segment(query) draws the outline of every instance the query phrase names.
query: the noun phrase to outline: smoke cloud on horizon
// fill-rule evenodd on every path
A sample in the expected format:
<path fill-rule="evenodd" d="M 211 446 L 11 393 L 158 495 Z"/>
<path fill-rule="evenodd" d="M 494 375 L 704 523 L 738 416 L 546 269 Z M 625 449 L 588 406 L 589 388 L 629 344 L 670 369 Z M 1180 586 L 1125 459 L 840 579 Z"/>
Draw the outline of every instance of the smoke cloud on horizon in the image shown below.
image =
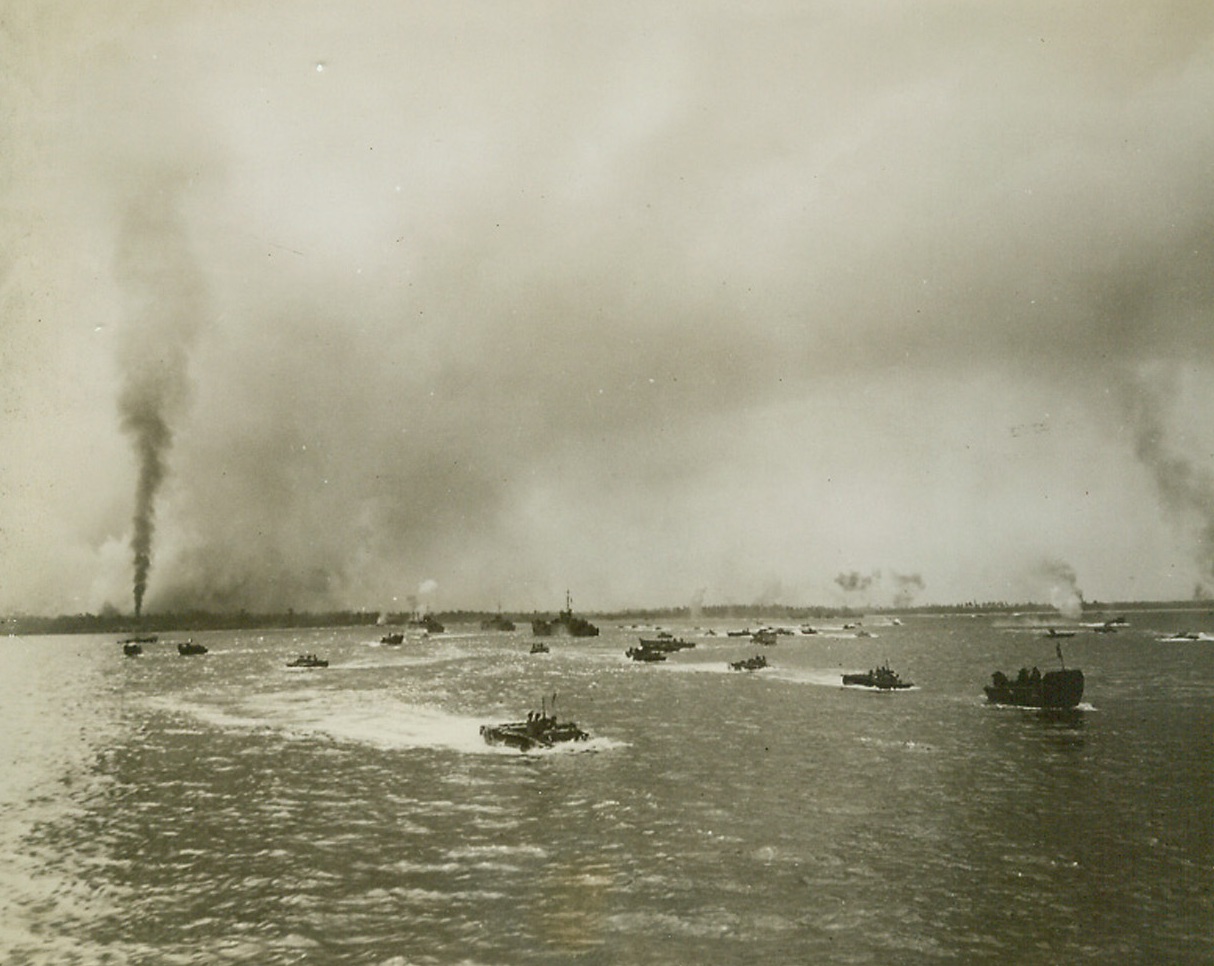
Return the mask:
<path fill-rule="evenodd" d="M 2 83 L 18 127 L 4 188 L 12 266 L 0 291 L 6 316 L 3 446 L 0 609 L 88 610 L 129 599 L 139 608 L 282 609 L 423 606 L 556 610 L 570 588 L 581 609 L 748 601 L 890 603 L 1028 598 L 1058 584 L 1069 608 L 1081 584 L 1100 599 L 1182 596 L 1214 579 L 1212 499 L 1214 306 L 1214 8 L 1187 1 L 1059 9 L 1034 2 L 871 12 L 824 3 L 742 10 L 661 5 L 572 11 L 556 6 L 419 8 L 372 0 L 354 17 L 306 0 L 286 19 L 188 1 L 156 12 L 104 0 L 94 7 L 14 13 L 14 68 Z M 1038 560 L 1068 561 L 1072 579 L 1044 578 Z"/>

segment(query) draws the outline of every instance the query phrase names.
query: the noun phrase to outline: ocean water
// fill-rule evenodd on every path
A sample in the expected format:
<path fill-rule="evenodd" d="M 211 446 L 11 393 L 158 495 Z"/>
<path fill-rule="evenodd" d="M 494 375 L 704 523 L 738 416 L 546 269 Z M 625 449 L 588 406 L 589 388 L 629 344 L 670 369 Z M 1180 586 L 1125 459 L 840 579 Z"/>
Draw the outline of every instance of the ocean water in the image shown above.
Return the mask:
<path fill-rule="evenodd" d="M 468 627 L 388 648 L 374 628 L 194 634 L 211 652 L 184 659 L 166 642 L 126 659 L 112 637 L 0 639 L 0 855 L 0 962 L 7 964 L 265 964 L 1032 963 L 1214 963 L 1214 643 L 1160 643 L 1165 631 L 1214 628 L 1214 617 L 1144 612 L 1114 635 L 1081 630 L 1063 644 L 1067 664 L 1084 668 L 1088 685 L 1080 711 L 1062 717 L 988 706 L 981 690 L 993 670 L 1057 666 L 1054 642 L 1004 619 L 909 617 L 900 625 L 868 619 L 865 638 L 826 623 L 818 636 L 783 636 L 769 649 L 686 625 L 669 628 L 698 642 L 661 665 L 633 664 L 622 655 L 639 631 L 609 623 L 598 640 L 553 640 L 550 655 L 528 655 L 529 630 L 490 634 Z M 594 736 L 586 744 L 529 755 L 483 744 L 479 724 L 519 718 L 555 693 L 560 717 L 575 719 Z M 840 674 L 886 661 L 917 687 L 893 694 L 841 687 Z M 727 662 L 764 651 L 773 667 L 753 674 L 728 671 Z M 289 670 L 284 663 L 303 650 L 329 658 L 329 669 Z"/>

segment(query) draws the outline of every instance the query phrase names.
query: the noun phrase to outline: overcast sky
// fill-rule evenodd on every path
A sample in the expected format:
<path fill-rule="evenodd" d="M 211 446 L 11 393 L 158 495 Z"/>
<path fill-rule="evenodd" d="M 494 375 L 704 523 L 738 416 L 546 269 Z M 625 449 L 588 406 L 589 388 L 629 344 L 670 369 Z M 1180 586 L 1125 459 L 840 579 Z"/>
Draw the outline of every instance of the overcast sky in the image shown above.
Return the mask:
<path fill-rule="evenodd" d="M 795 604 L 1050 599 L 1071 588 L 1091 599 L 1188 598 L 1214 578 L 1214 4 L 1197 2 L 543 2 L 80 2 L 24 4 L 4 14 L 0 383 L 0 612 L 130 611 L 143 552 L 145 607 L 404 609 L 411 596 L 435 608 L 556 609 L 569 588 L 579 609 L 766 601 Z"/>

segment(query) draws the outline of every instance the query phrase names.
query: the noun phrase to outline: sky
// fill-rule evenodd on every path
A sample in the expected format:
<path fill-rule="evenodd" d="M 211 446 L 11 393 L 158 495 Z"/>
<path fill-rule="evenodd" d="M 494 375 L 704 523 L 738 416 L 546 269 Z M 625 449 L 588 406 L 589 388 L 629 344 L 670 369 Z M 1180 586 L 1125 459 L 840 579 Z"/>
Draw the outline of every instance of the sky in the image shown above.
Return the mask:
<path fill-rule="evenodd" d="M 569 589 L 578 610 L 760 602 L 796 605 L 1167 599 L 1214 594 L 1214 9 L 1208 2 L 662 2 L 323 2 L 50 0 L 7 10 L 0 25 L 0 117 L 0 613 L 62 613 L 176 609 L 558 609 Z"/>

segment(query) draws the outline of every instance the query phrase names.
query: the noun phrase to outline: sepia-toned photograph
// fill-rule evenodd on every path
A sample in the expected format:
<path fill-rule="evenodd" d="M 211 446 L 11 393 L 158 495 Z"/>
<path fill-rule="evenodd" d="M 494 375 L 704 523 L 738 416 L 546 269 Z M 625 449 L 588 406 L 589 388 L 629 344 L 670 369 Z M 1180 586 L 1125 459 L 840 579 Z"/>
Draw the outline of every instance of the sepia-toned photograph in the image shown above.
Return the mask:
<path fill-rule="evenodd" d="M 0 14 L 0 962 L 8 966 L 625 966 L 1032 964 L 1214 966 L 1214 5 L 1204 2 L 557 0 L 9 0 Z"/>

